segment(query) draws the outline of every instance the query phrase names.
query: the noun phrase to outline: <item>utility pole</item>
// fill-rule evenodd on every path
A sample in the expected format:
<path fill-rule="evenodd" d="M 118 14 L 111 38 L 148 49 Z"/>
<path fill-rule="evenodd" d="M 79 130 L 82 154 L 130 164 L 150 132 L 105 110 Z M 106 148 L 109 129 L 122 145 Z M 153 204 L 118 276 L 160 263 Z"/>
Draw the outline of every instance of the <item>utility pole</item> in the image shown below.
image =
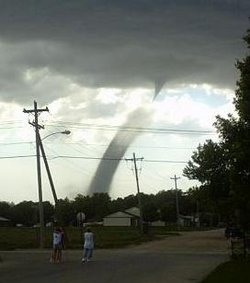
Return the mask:
<path fill-rule="evenodd" d="M 38 189 L 39 203 L 39 212 L 40 232 L 40 248 L 44 248 L 44 213 L 42 195 L 42 187 L 41 174 L 40 153 L 40 148 L 39 150 L 40 144 L 40 139 L 39 130 L 44 127 L 38 124 L 38 117 L 39 113 L 46 111 L 49 111 L 47 107 L 44 109 L 38 109 L 37 107 L 37 103 L 38 102 L 34 101 L 34 109 L 28 110 L 24 109 L 23 112 L 26 113 L 34 113 L 35 120 L 33 122 L 29 122 L 34 128 L 35 126 L 36 147 L 37 170 Z"/>
<path fill-rule="evenodd" d="M 141 232 L 143 232 L 143 223 L 142 206 L 141 197 L 140 193 L 139 182 L 138 174 L 137 163 L 135 163 L 139 160 L 141 161 L 143 160 L 143 156 L 142 158 L 137 158 L 135 157 L 135 153 L 133 153 L 133 158 L 131 159 L 124 159 L 127 161 L 133 161 L 135 173 L 137 189 L 137 194 L 139 210 L 140 224 L 139 222 Z"/>
<path fill-rule="evenodd" d="M 180 219 L 179 204 L 178 192 L 177 185 L 177 180 L 181 178 L 180 177 L 176 177 L 176 176 L 175 174 L 173 178 L 169 178 L 173 180 L 174 180 L 175 186 L 176 203 L 176 208 L 177 224 L 179 230 L 180 223 Z"/>

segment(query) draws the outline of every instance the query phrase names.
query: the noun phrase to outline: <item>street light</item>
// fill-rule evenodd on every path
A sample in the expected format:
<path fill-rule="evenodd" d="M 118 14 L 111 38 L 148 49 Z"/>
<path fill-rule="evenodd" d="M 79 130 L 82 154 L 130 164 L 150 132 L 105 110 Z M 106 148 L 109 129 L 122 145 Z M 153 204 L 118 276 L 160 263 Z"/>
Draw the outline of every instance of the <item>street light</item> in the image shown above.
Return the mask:
<path fill-rule="evenodd" d="M 57 197 L 53 181 L 51 173 L 49 167 L 45 152 L 43 146 L 42 141 L 50 136 L 60 133 L 60 134 L 64 134 L 69 135 L 71 132 L 68 130 L 64 130 L 66 131 L 59 132 L 55 132 L 50 134 L 46 136 L 41 139 L 39 131 L 37 134 L 38 140 L 39 149 L 40 147 L 42 154 L 47 173 L 49 180 L 52 192 L 54 199 L 56 205 L 57 203 Z M 41 181 L 40 183 L 40 187 L 41 193 L 39 199 L 39 207 L 40 207 L 39 211 L 40 231 L 40 247 L 43 248 L 44 244 L 44 212 L 42 198 L 42 190 Z M 39 168 L 38 173 L 38 179 L 41 180 L 41 171 Z M 40 155 L 38 155 L 38 160 L 40 157 Z"/>
<path fill-rule="evenodd" d="M 43 140 L 53 135 L 58 134 L 63 134 L 68 135 L 72 132 L 68 130 L 63 130 L 65 131 L 52 132 L 54 133 L 49 134 L 41 139 L 42 140 Z"/>

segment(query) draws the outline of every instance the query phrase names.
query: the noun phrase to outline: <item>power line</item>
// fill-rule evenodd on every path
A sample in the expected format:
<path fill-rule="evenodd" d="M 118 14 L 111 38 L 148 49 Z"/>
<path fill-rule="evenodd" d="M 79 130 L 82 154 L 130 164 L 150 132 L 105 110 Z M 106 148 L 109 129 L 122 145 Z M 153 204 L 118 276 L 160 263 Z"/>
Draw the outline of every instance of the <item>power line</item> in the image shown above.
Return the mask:
<path fill-rule="evenodd" d="M 140 145 L 137 145 L 133 146 L 129 146 L 132 148 L 141 148 L 158 149 L 162 149 L 179 150 L 193 150 L 197 148 L 195 147 L 178 147 L 162 146 L 158 146 Z M 83 146 L 84 144 L 85 148 L 87 146 L 95 146 L 102 147 L 106 147 L 110 144 L 97 144 L 89 143 L 71 142 L 67 142 L 62 144 L 71 145 L 76 145 Z M 0 146 L 4 146 L 24 144 L 33 144 L 36 142 L 34 141 L 25 141 L 21 142 L 0 142 Z M 47 142 L 47 144 L 55 144 L 55 142 Z M 122 145 L 113 145 L 116 147 L 122 147 Z"/>
<path fill-rule="evenodd" d="M 63 155 L 59 155 L 49 158 L 51 160 L 60 158 L 71 159 L 75 159 L 94 160 L 115 161 L 126 161 L 126 159 L 124 158 L 112 158 L 94 157 L 81 156 Z M 167 163 L 182 164 L 186 164 L 187 162 L 188 161 L 176 160 L 158 160 L 148 159 L 144 159 L 143 162 L 152 163 Z M 0 156 L 0 159 L 8 159 L 23 158 L 34 157 L 37 155 L 16 155 L 14 156 Z"/>
<path fill-rule="evenodd" d="M 0 156 L 0 159 L 10 159 L 25 158 L 36 157 L 36 155 L 16 155 L 14 156 Z"/>
<path fill-rule="evenodd" d="M 50 126 L 65 127 L 65 125 L 69 126 L 73 128 L 78 128 L 102 130 L 115 131 L 119 130 L 120 131 L 144 132 L 155 133 L 177 133 L 182 134 L 207 135 L 216 134 L 216 132 L 215 131 L 207 130 L 202 130 L 182 129 L 160 128 L 139 127 L 132 127 L 116 126 L 104 125 L 90 124 L 71 122 L 62 122 L 58 121 L 56 122 L 52 122 L 46 126 Z"/>

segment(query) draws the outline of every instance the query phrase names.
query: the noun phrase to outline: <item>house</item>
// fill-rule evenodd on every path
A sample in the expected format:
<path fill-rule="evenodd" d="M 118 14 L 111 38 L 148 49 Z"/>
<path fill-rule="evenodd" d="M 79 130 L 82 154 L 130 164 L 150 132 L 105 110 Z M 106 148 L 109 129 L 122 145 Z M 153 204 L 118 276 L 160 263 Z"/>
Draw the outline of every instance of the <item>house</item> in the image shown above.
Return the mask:
<path fill-rule="evenodd" d="M 152 227 L 162 227 L 166 226 L 165 222 L 160 220 L 156 220 L 158 221 L 153 221 L 150 223 Z"/>
<path fill-rule="evenodd" d="M 140 212 L 138 208 L 137 207 L 133 207 L 123 211 L 119 211 L 106 216 L 103 219 L 103 226 L 128 226 L 126 227 L 133 226 L 138 226 L 139 221 L 140 217 Z"/>
<path fill-rule="evenodd" d="M 0 227 L 6 226 L 10 226 L 11 222 L 10 220 L 4 217 L 1 217 L 0 215 Z"/>
<path fill-rule="evenodd" d="M 194 216 L 189 216 L 179 215 L 179 224 L 184 227 L 187 227 L 194 226 L 196 220 Z"/>

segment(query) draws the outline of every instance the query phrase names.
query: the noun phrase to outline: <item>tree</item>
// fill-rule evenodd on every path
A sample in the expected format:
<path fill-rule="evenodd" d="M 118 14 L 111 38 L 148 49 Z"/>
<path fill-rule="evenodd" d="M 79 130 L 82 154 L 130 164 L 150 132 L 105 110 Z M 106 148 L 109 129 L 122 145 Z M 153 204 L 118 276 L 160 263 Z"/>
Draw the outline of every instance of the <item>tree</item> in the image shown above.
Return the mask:
<path fill-rule="evenodd" d="M 3 201 L 1 201 L 0 204 L 0 216 L 7 218 L 11 218 L 11 209 L 12 207 L 10 203 Z"/>
<path fill-rule="evenodd" d="M 68 198 L 58 200 L 55 210 L 56 219 L 58 223 L 59 224 L 64 226 L 67 225 L 72 224 L 75 220 L 76 215 L 74 213 L 74 209 L 72 203 Z"/>
<path fill-rule="evenodd" d="M 24 225 L 27 226 L 31 226 L 35 224 L 37 219 L 37 215 L 36 217 L 37 212 L 36 205 L 34 202 L 30 201 L 23 201 L 16 205 L 12 208 L 12 220 L 15 224 L 19 223 Z"/>
<path fill-rule="evenodd" d="M 219 135 L 220 143 L 215 143 L 209 140 L 202 146 L 198 147 L 197 151 L 193 154 L 192 159 L 184 170 L 184 175 L 191 179 L 197 179 L 202 183 L 203 189 L 207 190 L 210 199 L 217 203 L 217 208 L 223 203 L 232 208 L 237 211 L 238 221 L 245 227 L 249 225 L 250 205 L 250 193 L 249 189 L 250 179 L 250 56 L 248 55 L 242 60 L 237 60 L 236 67 L 240 73 L 240 77 L 236 84 L 237 88 L 235 93 L 234 104 L 237 114 L 236 118 L 230 113 L 226 119 L 217 115 L 215 125 Z M 250 49 L 250 30 L 248 30 L 244 39 L 247 44 L 248 49 Z"/>
<path fill-rule="evenodd" d="M 109 214 L 109 209 L 111 201 L 110 196 L 106 193 L 94 193 L 91 199 L 91 205 L 94 210 L 93 220 L 99 221 L 103 219 L 103 217 Z"/>
<path fill-rule="evenodd" d="M 52 222 L 53 222 L 54 218 L 55 210 L 54 206 L 48 201 L 44 201 L 43 203 L 44 213 L 44 217 L 45 223 Z"/>
<path fill-rule="evenodd" d="M 227 198 L 229 194 L 229 178 L 228 180 L 229 173 L 229 169 L 227 164 L 228 160 L 225 153 L 224 147 L 220 144 L 216 143 L 211 140 L 207 140 L 203 146 L 201 145 L 198 146 L 197 151 L 194 152 L 192 156 L 192 161 L 189 161 L 187 166 L 183 169 L 183 175 L 191 179 L 195 179 L 201 182 L 204 190 L 208 189 L 209 198 L 215 201 L 222 199 Z"/>
<path fill-rule="evenodd" d="M 235 108 L 238 115 L 236 118 L 231 115 L 228 116 L 228 119 L 224 119 L 218 116 L 215 125 L 220 135 L 225 150 L 228 156 L 228 162 L 230 170 L 230 190 L 233 197 L 233 204 L 238 213 L 238 219 L 244 227 L 250 224 L 250 186 L 249 188 L 250 181 L 250 55 L 249 54 L 242 60 L 237 60 L 236 67 L 240 73 L 240 77 L 237 83 L 237 87 L 234 102 Z M 248 30 L 244 39 L 250 51 L 250 30 Z"/>

